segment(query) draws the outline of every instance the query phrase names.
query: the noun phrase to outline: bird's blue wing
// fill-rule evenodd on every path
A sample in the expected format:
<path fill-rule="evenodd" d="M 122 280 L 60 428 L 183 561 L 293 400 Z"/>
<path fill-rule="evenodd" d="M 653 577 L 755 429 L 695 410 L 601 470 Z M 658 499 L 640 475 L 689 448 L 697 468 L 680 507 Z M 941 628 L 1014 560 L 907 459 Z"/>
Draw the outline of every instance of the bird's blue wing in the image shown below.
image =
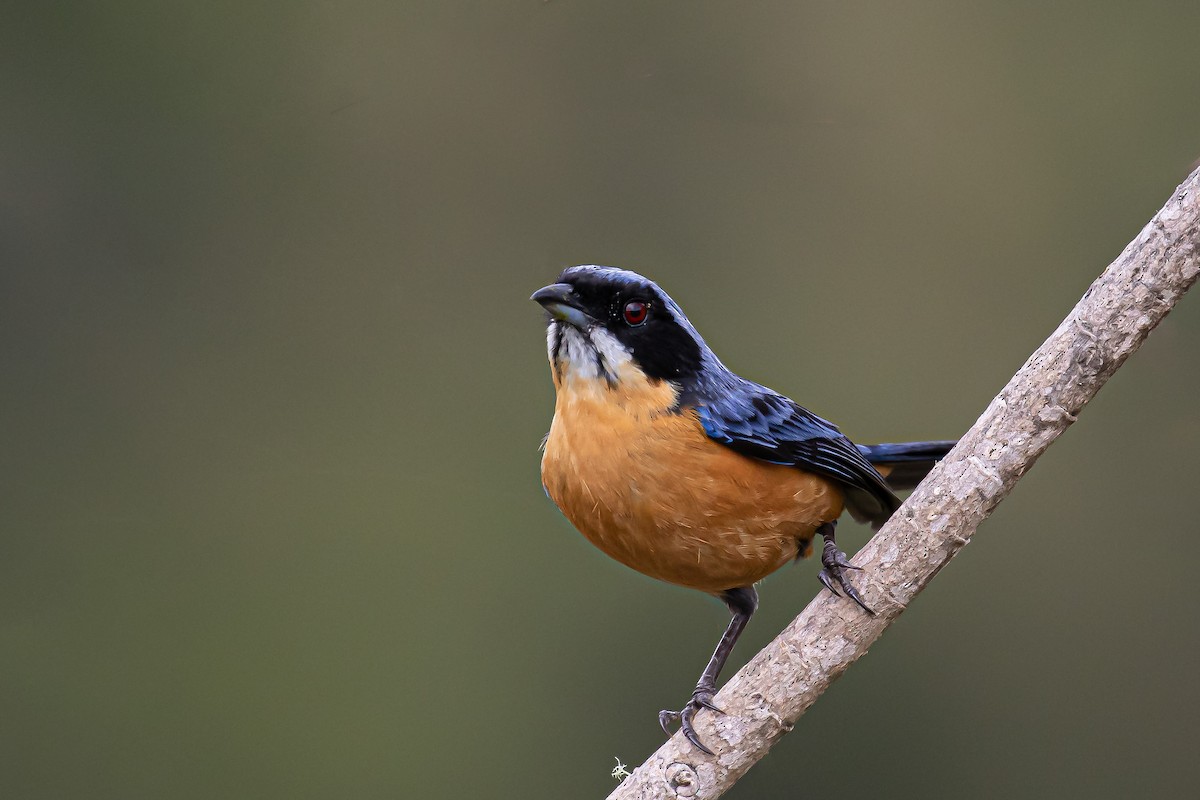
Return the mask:
<path fill-rule="evenodd" d="M 899 506 L 899 502 L 884 480 L 859 449 L 842 434 L 836 426 L 800 406 L 788 398 L 756 384 L 740 381 L 738 385 L 722 387 L 722 391 L 697 401 L 695 408 L 705 432 L 710 438 L 744 455 L 771 463 L 794 466 L 837 481 L 847 490 L 847 501 L 856 517 L 880 524 Z"/>

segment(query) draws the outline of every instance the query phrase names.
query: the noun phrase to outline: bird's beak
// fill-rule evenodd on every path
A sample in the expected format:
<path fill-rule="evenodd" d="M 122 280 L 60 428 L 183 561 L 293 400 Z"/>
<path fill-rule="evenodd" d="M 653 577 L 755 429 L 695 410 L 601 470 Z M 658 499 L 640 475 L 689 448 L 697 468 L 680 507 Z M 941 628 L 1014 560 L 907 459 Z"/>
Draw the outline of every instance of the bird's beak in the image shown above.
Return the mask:
<path fill-rule="evenodd" d="M 583 329 L 593 325 L 596 320 L 584 310 L 579 298 L 574 292 L 573 286 L 569 284 L 558 283 L 544 287 L 533 294 L 530 299 L 542 305 L 554 319 L 566 322 L 578 328 Z"/>

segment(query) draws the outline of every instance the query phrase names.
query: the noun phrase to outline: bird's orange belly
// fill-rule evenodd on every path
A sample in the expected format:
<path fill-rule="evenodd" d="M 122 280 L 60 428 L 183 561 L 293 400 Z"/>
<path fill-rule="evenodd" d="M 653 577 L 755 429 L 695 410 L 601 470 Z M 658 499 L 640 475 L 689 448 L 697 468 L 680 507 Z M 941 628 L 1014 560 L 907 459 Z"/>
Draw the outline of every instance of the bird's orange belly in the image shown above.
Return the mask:
<path fill-rule="evenodd" d="M 769 464 L 741 455 L 707 438 L 694 412 L 654 411 L 609 402 L 601 396 L 564 392 L 561 386 L 542 462 L 542 480 L 549 495 L 579 531 L 609 556 L 644 574 L 671 583 L 712 593 L 753 584 L 800 554 L 805 555 L 818 525 L 838 518 L 844 505 L 840 488 L 820 476 L 791 467 Z"/>

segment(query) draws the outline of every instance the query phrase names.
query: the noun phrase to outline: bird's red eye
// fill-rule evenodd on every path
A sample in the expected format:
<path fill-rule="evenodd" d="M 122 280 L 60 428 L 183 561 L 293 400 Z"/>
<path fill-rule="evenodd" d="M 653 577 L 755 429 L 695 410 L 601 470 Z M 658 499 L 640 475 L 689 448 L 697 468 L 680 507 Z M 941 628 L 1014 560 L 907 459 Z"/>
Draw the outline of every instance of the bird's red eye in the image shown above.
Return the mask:
<path fill-rule="evenodd" d="M 624 308 L 624 318 L 627 324 L 631 326 L 636 326 L 640 325 L 646 321 L 648 315 L 649 307 L 647 303 L 637 300 L 627 302 Z"/>

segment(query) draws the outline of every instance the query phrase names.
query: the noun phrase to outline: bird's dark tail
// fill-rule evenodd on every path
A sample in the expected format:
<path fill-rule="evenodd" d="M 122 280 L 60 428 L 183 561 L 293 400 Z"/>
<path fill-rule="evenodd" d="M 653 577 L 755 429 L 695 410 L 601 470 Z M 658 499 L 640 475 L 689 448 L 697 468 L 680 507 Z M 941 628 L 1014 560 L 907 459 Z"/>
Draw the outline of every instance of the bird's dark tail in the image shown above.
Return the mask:
<path fill-rule="evenodd" d="M 928 473 L 937 462 L 943 458 L 957 442 L 952 440 L 902 443 L 891 443 L 872 445 L 858 445 L 858 449 L 882 474 L 891 488 L 896 491 L 913 489 Z"/>

